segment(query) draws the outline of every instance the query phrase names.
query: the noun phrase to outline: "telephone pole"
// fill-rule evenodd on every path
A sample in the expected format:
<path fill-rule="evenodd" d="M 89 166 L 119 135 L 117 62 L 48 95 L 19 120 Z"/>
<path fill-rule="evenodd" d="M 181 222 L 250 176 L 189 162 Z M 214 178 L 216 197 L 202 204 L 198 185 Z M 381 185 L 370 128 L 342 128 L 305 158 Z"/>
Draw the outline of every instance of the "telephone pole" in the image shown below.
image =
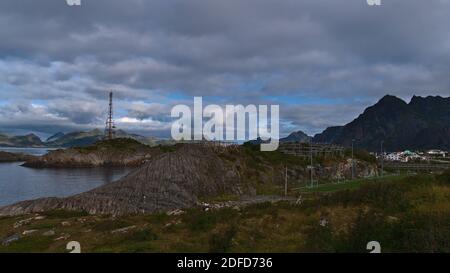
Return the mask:
<path fill-rule="evenodd" d="M 313 156 L 312 145 L 312 141 L 310 138 L 310 144 L 309 142 L 310 146 L 310 172 L 311 170 L 310 178 L 311 188 L 315 187 L 314 186 L 313 173 Z"/>
<path fill-rule="evenodd" d="M 106 121 L 105 134 L 105 139 L 110 140 L 112 140 L 114 137 L 114 129 L 115 129 L 113 117 L 113 92 L 110 92 L 109 95 L 109 105 L 108 116 Z"/>
<path fill-rule="evenodd" d="M 352 139 L 352 145 L 351 158 L 352 158 L 351 160 L 352 164 L 351 168 L 352 174 L 352 181 L 354 178 L 354 174 L 355 176 L 354 169 L 354 145 L 355 139 Z"/>
<path fill-rule="evenodd" d="M 288 168 L 286 164 L 285 171 L 285 196 L 287 196 L 288 190 Z"/>
<path fill-rule="evenodd" d="M 384 141 L 381 141 L 381 177 L 383 177 L 384 173 L 384 158 L 383 149 L 383 145 Z"/>

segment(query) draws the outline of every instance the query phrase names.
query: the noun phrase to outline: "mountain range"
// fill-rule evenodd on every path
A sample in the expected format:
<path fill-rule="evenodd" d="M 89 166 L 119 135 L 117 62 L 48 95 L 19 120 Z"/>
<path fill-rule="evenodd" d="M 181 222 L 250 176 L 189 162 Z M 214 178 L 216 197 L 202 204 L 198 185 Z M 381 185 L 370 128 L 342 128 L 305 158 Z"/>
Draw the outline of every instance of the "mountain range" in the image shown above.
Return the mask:
<path fill-rule="evenodd" d="M 413 96 L 409 104 L 396 96 L 386 95 L 374 105 L 366 109 L 361 115 L 351 122 L 343 126 L 339 126 L 329 127 L 323 132 L 314 136 L 313 141 L 321 143 L 334 143 L 349 147 L 353 140 L 356 147 L 365 149 L 371 151 L 380 151 L 382 142 L 385 151 L 397 151 L 409 149 L 415 150 L 436 149 L 450 150 L 450 98 L 446 98 L 438 96 L 431 96 L 425 97 Z"/>
<path fill-rule="evenodd" d="M 61 132 L 55 134 L 43 141 L 37 136 L 33 134 L 22 136 L 9 136 L 0 134 L 0 146 L 7 147 L 61 147 L 65 148 L 72 147 L 82 147 L 91 145 L 104 138 L 104 131 L 97 129 L 84 132 L 73 132 L 65 134 Z M 170 144 L 171 140 L 165 140 L 152 137 L 147 137 L 135 134 L 130 134 L 122 130 L 117 130 L 114 135 L 118 138 L 129 138 L 134 139 L 146 145 L 155 146 L 161 144 Z"/>
<path fill-rule="evenodd" d="M 390 95 L 386 95 L 375 104 L 369 107 L 353 121 L 343 126 L 335 126 L 329 127 L 322 132 L 311 137 L 300 131 L 295 132 L 284 138 L 280 138 L 280 143 L 287 142 L 308 142 L 312 139 L 313 143 L 321 143 L 338 144 L 347 147 L 351 147 L 353 141 L 356 148 L 371 151 L 380 151 L 383 142 L 383 151 L 420 150 L 437 149 L 450 150 L 450 98 L 446 98 L 438 96 L 431 96 L 425 97 L 413 96 L 409 103 L 397 97 Z M 248 142 L 248 143 L 256 145 L 264 142 L 259 138 Z"/>
<path fill-rule="evenodd" d="M 350 147 L 353 141 L 357 148 L 372 151 L 379 151 L 383 141 L 383 150 L 388 151 L 437 149 L 450 150 L 450 99 L 438 96 L 431 96 L 425 97 L 413 96 L 409 103 L 397 97 L 390 95 L 386 95 L 375 104 L 369 107 L 353 121 L 343 126 L 337 126 L 329 127 L 321 133 L 311 137 L 300 131 L 294 132 L 285 138 L 281 138 L 279 142 L 307 142 L 312 141 L 318 143 L 331 143 Z M 91 131 L 83 132 L 63 133 L 59 132 L 50 137 L 46 141 L 42 141 L 39 137 L 33 134 L 22 136 L 9 136 L 0 134 L 0 146 L 15 147 L 63 147 L 86 146 L 93 144 L 104 137 L 104 131 L 96 129 Z M 123 138 L 132 138 L 144 144 L 153 146 L 161 144 L 169 144 L 173 141 L 141 136 L 134 134 L 130 134 L 122 130 L 116 130 L 116 137 Z M 248 142 L 254 144 L 261 144 L 263 140 L 259 138 Z"/>
<path fill-rule="evenodd" d="M 279 141 L 280 143 L 291 142 L 311 142 L 309 141 L 313 138 L 312 137 L 307 135 L 307 134 L 302 131 L 298 131 L 291 133 L 291 134 L 284 138 L 280 138 Z M 263 143 L 267 143 L 270 141 L 268 140 L 266 141 L 261 139 L 259 136 L 257 139 L 251 140 L 247 142 L 246 143 L 254 145 L 259 145 Z"/>
<path fill-rule="evenodd" d="M 38 136 L 34 135 L 35 134 L 30 134 L 22 136 L 10 136 L 2 134 L 0 134 L 0 147 L 44 147 L 45 145 Z"/>

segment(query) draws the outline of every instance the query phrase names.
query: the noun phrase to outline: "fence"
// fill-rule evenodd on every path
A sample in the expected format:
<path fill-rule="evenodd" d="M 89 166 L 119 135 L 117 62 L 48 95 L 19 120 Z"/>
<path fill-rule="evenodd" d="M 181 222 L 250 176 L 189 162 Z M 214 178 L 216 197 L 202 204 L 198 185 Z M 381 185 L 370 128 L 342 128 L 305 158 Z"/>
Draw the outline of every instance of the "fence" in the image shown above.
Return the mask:
<path fill-rule="evenodd" d="M 296 142 L 289 142 L 285 143 L 281 143 L 278 149 L 281 153 L 303 157 L 309 157 L 312 155 L 313 157 L 324 156 L 324 157 L 331 156 L 342 156 L 344 153 L 344 147 L 338 145 L 330 144 L 305 143 Z"/>

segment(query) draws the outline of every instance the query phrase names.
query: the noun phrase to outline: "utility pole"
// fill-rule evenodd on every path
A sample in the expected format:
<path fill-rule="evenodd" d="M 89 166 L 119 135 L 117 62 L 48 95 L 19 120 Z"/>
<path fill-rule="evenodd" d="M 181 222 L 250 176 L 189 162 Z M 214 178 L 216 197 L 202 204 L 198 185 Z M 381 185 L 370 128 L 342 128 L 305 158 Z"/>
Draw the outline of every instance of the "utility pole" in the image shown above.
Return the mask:
<path fill-rule="evenodd" d="M 313 173 L 313 158 L 312 145 L 312 141 L 310 138 L 310 171 L 311 173 L 310 178 L 311 188 L 315 187 L 314 186 Z"/>
<path fill-rule="evenodd" d="M 114 130 L 115 128 L 113 118 L 113 92 L 110 92 L 109 95 L 109 105 L 108 116 L 106 121 L 105 134 L 105 138 L 108 140 L 110 140 L 114 138 Z"/>
<path fill-rule="evenodd" d="M 383 178 L 384 174 L 384 152 L 383 147 L 384 141 L 382 141 L 381 144 L 381 175 Z"/>
<path fill-rule="evenodd" d="M 354 171 L 354 145 L 355 139 L 352 139 L 352 149 L 351 153 L 352 169 L 351 167 L 352 175 L 352 181 L 354 178 L 354 174 L 355 176 Z"/>
<path fill-rule="evenodd" d="M 287 196 L 288 190 L 288 168 L 286 164 L 285 171 L 285 196 Z"/>

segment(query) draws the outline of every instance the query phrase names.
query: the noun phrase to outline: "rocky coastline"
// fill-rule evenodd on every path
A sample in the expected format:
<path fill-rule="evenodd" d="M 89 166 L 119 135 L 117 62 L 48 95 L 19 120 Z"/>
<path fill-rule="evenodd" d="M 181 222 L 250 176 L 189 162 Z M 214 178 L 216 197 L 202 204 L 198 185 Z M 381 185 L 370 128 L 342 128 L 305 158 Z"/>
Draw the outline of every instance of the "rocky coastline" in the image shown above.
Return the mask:
<path fill-rule="evenodd" d="M 171 151 L 161 152 L 148 158 L 142 157 L 138 160 L 146 160 L 140 167 L 120 180 L 80 194 L 65 198 L 44 198 L 36 200 L 26 201 L 0 208 L 0 216 L 6 216 L 36 213 L 51 210 L 61 210 L 84 211 L 90 214 L 121 215 L 154 213 L 194 207 L 201 205 L 201 200 L 212 198 L 223 195 L 250 196 L 265 195 L 261 188 L 268 188 L 277 189 L 284 185 L 284 165 L 249 156 L 244 147 L 214 149 L 206 146 L 185 144 Z M 344 158 L 331 164 L 316 164 L 315 178 L 320 180 L 340 178 L 345 179 L 351 176 L 351 161 Z M 290 185 L 298 186 L 302 183 L 308 183 L 309 171 L 306 165 L 296 164 L 291 164 L 288 169 L 289 181 Z M 361 161 L 356 161 L 356 177 L 367 177 L 376 175 L 376 165 Z M 105 164 L 106 161 L 95 161 L 93 156 L 87 157 L 98 165 Z M 119 157 L 116 162 L 138 162 L 124 159 Z M 128 154 L 128 158 L 139 158 L 135 155 Z M 138 154 L 146 154 L 137 149 Z M 57 151 L 53 153 L 62 153 Z"/>
<path fill-rule="evenodd" d="M 39 157 L 35 157 L 27 159 L 23 166 L 33 168 L 80 168 L 103 167 L 136 167 L 141 165 L 155 156 L 161 153 L 159 147 L 150 147 L 131 139 L 116 139 L 109 141 L 102 141 L 88 147 L 79 147 L 64 149 L 60 149 L 48 152 L 47 154 Z"/>
<path fill-rule="evenodd" d="M 31 161 L 36 159 L 36 157 L 34 156 L 21 153 L 12 153 L 8 152 L 0 151 L 0 163 L 18 162 Z"/>

